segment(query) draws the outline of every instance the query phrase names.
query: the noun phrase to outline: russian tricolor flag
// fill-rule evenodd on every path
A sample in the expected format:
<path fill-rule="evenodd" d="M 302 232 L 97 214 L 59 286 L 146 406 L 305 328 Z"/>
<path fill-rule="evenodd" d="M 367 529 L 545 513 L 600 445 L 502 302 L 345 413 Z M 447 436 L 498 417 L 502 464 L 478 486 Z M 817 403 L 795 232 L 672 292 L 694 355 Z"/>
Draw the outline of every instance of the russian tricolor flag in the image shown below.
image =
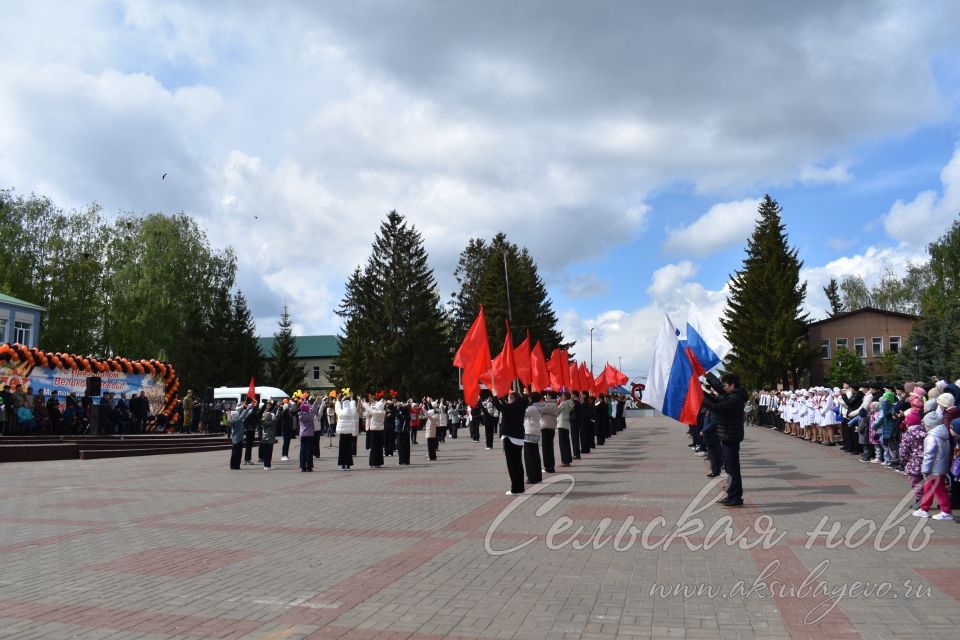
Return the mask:
<path fill-rule="evenodd" d="M 685 342 L 680 340 L 678 332 L 668 316 L 665 316 L 656 344 L 653 363 L 651 367 L 644 396 L 646 402 L 666 415 L 685 424 L 695 424 L 703 398 L 703 392 L 699 382 L 699 377 L 704 371 L 692 350 Z"/>
<path fill-rule="evenodd" d="M 705 373 L 721 363 L 723 358 L 730 350 L 731 346 L 723 334 L 722 330 L 716 322 L 711 322 L 704 317 L 697 306 L 691 303 L 688 314 L 686 345 Z"/>

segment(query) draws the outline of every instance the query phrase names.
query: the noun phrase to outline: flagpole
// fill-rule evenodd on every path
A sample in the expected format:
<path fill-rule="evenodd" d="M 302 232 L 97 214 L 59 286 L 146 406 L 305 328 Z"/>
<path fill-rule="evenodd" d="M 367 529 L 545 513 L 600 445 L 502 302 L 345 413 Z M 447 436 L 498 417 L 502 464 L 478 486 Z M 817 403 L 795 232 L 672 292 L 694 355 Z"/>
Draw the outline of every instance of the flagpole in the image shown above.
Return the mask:
<path fill-rule="evenodd" d="M 509 279 L 508 275 L 507 260 L 506 250 L 503 254 L 504 271 L 505 275 L 506 291 L 508 310 L 508 319 L 512 324 L 512 313 L 510 297 Z"/>

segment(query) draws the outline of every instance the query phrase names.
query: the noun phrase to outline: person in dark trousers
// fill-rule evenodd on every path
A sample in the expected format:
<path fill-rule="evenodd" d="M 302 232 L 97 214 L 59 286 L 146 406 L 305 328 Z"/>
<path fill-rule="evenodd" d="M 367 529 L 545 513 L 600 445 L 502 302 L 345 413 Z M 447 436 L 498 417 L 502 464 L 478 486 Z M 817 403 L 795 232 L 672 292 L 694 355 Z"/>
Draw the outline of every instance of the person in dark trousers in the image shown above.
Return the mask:
<path fill-rule="evenodd" d="M 616 402 L 616 428 L 618 432 L 625 430 L 626 426 L 625 417 L 625 407 L 626 401 L 623 396 L 619 396 Z"/>
<path fill-rule="evenodd" d="M 395 414 L 394 418 L 395 424 L 397 451 L 398 461 L 398 465 L 410 465 L 410 453 L 411 447 L 410 428 L 409 409 L 407 405 L 398 403 L 395 407 Z"/>
<path fill-rule="evenodd" d="M 469 430 L 471 439 L 475 442 L 480 442 L 480 424 L 483 411 L 481 402 L 478 397 L 477 403 L 470 408 L 470 415 Z"/>
<path fill-rule="evenodd" d="M 599 447 L 605 444 L 605 440 L 611 436 L 610 429 L 609 405 L 608 405 L 604 394 L 600 394 L 595 404 L 596 443 Z"/>
<path fill-rule="evenodd" d="M 569 392 L 564 392 L 558 407 L 557 422 L 557 437 L 560 454 L 561 466 L 571 466 L 573 458 L 571 446 L 571 438 L 570 429 L 572 420 L 571 413 L 574 409 L 574 405 Z"/>
<path fill-rule="evenodd" d="M 241 461 L 243 452 L 245 429 L 245 421 L 252 409 L 252 404 L 249 403 L 236 409 L 235 415 L 230 419 L 230 431 L 232 447 L 231 450 L 230 469 L 238 471 L 241 467 Z"/>
<path fill-rule="evenodd" d="M 582 459 L 581 454 L 581 429 L 583 412 L 581 400 L 579 392 L 574 392 L 572 398 L 573 405 L 570 415 L 570 434 L 572 449 L 572 457 L 576 460 Z"/>
<path fill-rule="evenodd" d="M 393 457 L 396 446 L 396 434 L 395 427 L 397 411 L 393 402 L 388 401 L 385 405 L 384 410 L 384 457 Z"/>
<path fill-rule="evenodd" d="M 549 391 L 544 394 L 543 400 L 536 405 L 540 413 L 540 424 L 543 470 L 548 473 L 555 473 L 555 452 L 554 441 L 558 419 L 558 407 L 556 396 Z"/>
<path fill-rule="evenodd" d="M 499 416 L 492 400 L 492 396 L 481 401 L 482 420 L 484 428 L 485 445 L 487 450 L 492 450 L 493 446 L 493 441 Z"/>
<path fill-rule="evenodd" d="M 591 452 L 595 445 L 595 417 L 596 417 L 594 404 L 589 392 L 583 392 L 581 399 L 581 423 L 580 427 L 581 445 L 581 454 L 586 454 Z"/>
<path fill-rule="evenodd" d="M 511 484 L 511 489 L 505 493 L 508 495 L 518 495 L 524 493 L 524 468 L 523 464 L 524 438 L 524 421 L 527 405 L 527 399 L 512 391 L 503 400 L 494 396 L 492 400 L 494 406 L 500 413 L 500 434 Z"/>
<path fill-rule="evenodd" d="M 265 406 L 265 409 L 261 417 L 261 444 L 260 448 L 263 467 L 266 471 L 272 469 L 272 459 L 273 451 L 276 440 L 277 425 L 279 421 L 279 417 L 275 412 L 277 407 L 276 403 L 270 403 Z"/>
<path fill-rule="evenodd" d="M 314 471 L 313 453 L 315 433 L 315 417 L 321 406 L 322 399 L 317 398 L 312 407 L 305 399 L 299 407 L 298 417 L 300 448 L 300 460 L 299 458 L 301 472 L 310 472 Z"/>
<path fill-rule="evenodd" d="M 259 422 L 263 409 L 258 408 L 256 404 L 251 402 L 250 406 L 251 410 L 247 412 L 244 421 L 245 443 L 244 464 L 248 465 L 252 465 L 252 453 L 253 445 L 259 429 Z"/>
<path fill-rule="evenodd" d="M 296 406 L 292 401 L 284 404 L 280 414 L 280 428 L 282 440 L 281 461 L 288 461 L 290 444 L 296 429 L 297 424 L 296 413 Z"/>
<path fill-rule="evenodd" d="M 721 378 L 723 393 L 718 396 L 710 389 L 704 396 L 702 407 L 714 414 L 718 438 L 720 442 L 723 465 L 729 477 L 726 488 L 726 495 L 716 502 L 725 507 L 743 507 L 743 493 L 739 454 L 740 444 L 744 437 L 744 408 L 747 398 L 747 392 L 740 387 L 740 377 L 734 373 L 725 373 Z"/>
<path fill-rule="evenodd" d="M 697 420 L 701 425 L 700 431 L 705 445 L 710 470 L 705 476 L 712 478 L 719 476 L 722 464 L 722 456 L 720 443 L 717 435 L 715 418 L 712 413 L 702 408 Z"/>

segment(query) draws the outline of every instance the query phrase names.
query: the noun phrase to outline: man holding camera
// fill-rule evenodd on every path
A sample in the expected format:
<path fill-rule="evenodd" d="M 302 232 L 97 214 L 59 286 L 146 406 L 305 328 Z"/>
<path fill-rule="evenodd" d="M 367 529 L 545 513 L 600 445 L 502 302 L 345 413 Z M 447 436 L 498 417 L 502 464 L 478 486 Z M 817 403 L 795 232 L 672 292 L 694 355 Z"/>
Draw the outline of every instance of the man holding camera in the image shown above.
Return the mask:
<path fill-rule="evenodd" d="M 728 475 L 725 496 L 717 501 L 721 506 L 730 508 L 743 507 L 742 484 L 739 455 L 740 442 L 744 439 L 744 408 L 747 398 L 747 392 L 740 387 L 740 377 L 734 373 L 726 373 L 719 379 L 722 386 L 722 393 L 718 394 L 720 390 L 705 386 L 705 395 L 701 406 L 715 415 L 717 437 L 720 441 L 723 465 Z"/>

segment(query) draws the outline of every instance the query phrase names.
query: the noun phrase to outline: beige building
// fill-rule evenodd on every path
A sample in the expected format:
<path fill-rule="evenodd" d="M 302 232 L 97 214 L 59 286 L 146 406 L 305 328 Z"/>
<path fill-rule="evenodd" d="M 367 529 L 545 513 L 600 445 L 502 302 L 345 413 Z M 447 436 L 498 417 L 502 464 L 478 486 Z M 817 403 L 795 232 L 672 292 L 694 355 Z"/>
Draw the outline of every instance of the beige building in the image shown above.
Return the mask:
<path fill-rule="evenodd" d="M 327 392 L 335 388 L 326 375 L 333 361 L 339 354 L 339 343 L 336 335 L 320 335 L 316 336 L 295 336 L 296 360 L 302 366 L 304 373 L 304 379 L 299 389 L 303 391 L 313 392 Z M 260 349 L 268 361 L 273 351 L 274 338 L 258 338 Z M 290 393 L 298 389 L 285 390 Z"/>
<path fill-rule="evenodd" d="M 897 352 L 905 345 L 918 316 L 867 307 L 808 324 L 808 343 L 819 350 L 820 356 L 812 365 L 810 371 L 810 385 L 821 385 L 825 383 L 836 350 L 845 347 L 860 357 L 867 367 L 872 379 L 879 379 L 877 359 L 887 352 Z"/>

